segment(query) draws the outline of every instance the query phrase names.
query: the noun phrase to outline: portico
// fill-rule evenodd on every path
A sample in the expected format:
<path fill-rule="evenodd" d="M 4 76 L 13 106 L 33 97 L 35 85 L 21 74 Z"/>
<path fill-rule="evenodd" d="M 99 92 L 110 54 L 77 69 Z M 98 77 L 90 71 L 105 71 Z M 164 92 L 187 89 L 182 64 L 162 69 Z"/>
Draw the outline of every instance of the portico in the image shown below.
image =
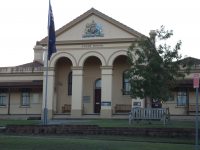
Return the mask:
<path fill-rule="evenodd" d="M 127 60 L 127 49 L 133 41 L 143 35 L 129 28 L 111 18 L 92 8 L 91 9 L 68 24 L 56 31 L 56 44 L 57 52 L 53 54 L 49 61 L 49 66 L 50 74 L 48 77 L 48 108 L 50 112 L 48 118 L 52 118 L 54 114 L 66 114 L 73 118 L 80 117 L 84 115 L 98 115 L 102 118 L 111 118 L 115 111 L 114 109 L 116 104 L 124 104 L 131 105 L 131 98 L 124 92 L 124 88 L 128 89 L 128 85 L 124 83 L 124 72 L 130 67 Z M 47 38 L 44 38 L 36 44 L 38 55 L 39 51 L 38 47 L 46 46 Z M 43 108 L 44 106 L 44 98 L 43 100 Z"/>

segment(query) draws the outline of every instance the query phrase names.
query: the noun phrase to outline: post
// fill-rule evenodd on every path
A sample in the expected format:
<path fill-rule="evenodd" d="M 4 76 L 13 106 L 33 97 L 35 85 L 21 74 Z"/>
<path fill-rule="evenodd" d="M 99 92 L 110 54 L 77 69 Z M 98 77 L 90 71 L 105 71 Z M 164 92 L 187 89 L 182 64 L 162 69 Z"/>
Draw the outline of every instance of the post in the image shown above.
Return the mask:
<path fill-rule="evenodd" d="M 11 96 L 10 98 L 11 92 L 11 88 L 9 86 L 8 92 L 9 96 L 8 94 L 8 115 L 10 115 L 10 104 Z"/>
<path fill-rule="evenodd" d="M 195 125 L 196 130 L 195 143 L 195 150 L 198 150 L 199 145 L 198 142 L 198 114 L 199 110 L 198 99 L 198 95 L 199 81 L 199 74 L 195 73 L 197 74 L 194 74 L 193 79 L 193 86 L 196 90 L 196 122 L 195 120 L 196 127 Z"/>
<path fill-rule="evenodd" d="M 196 88 L 196 131 L 195 144 L 195 150 L 198 150 L 199 145 L 198 142 L 198 113 L 199 109 L 198 102 L 198 88 Z"/>
<path fill-rule="evenodd" d="M 55 32 L 54 21 L 52 9 L 50 0 L 49 0 L 49 4 L 48 19 L 48 40 L 47 45 L 48 49 L 46 57 L 46 75 L 45 82 L 46 80 L 45 85 L 46 83 L 45 88 L 45 99 L 44 116 L 44 125 L 47 125 L 48 113 L 47 101 L 47 97 L 48 93 L 47 95 L 48 89 L 47 91 L 48 85 L 48 60 L 50 60 L 51 55 L 56 52 L 56 47 L 55 43 L 56 41 Z"/>
<path fill-rule="evenodd" d="M 45 104 L 44 111 L 43 114 L 44 112 L 43 123 L 45 125 L 47 125 L 48 121 L 48 115 L 47 100 L 47 95 L 48 81 L 48 52 L 47 50 L 46 63 L 46 71 L 45 82 L 46 80 L 45 85 Z"/>

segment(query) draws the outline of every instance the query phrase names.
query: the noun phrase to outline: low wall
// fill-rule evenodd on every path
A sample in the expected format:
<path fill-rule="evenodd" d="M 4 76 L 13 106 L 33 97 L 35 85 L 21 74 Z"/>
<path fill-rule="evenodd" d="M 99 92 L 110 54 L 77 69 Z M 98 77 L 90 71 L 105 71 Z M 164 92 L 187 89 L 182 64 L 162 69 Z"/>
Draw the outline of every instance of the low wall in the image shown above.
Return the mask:
<path fill-rule="evenodd" d="M 45 126 L 41 125 L 9 125 L 4 129 L 3 133 L 8 134 L 27 135 L 106 135 L 133 136 L 139 136 L 158 137 L 179 138 L 177 137 L 186 138 L 194 138 L 195 136 L 195 129 L 187 129 L 179 128 L 181 129 L 173 128 L 139 128 L 119 127 L 101 127 L 94 125 L 49 125 Z"/>

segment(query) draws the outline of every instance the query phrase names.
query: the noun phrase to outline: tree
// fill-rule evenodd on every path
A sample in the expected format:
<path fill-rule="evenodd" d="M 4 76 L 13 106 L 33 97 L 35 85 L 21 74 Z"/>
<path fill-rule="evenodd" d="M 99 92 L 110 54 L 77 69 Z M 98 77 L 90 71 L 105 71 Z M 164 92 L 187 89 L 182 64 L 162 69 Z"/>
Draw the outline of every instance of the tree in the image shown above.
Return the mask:
<path fill-rule="evenodd" d="M 131 97 L 134 98 L 140 97 L 141 98 L 147 98 L 159 100 L 166 101 L 170 98 L 172 89 L 176 84 L 177 78 L 183 78 L 185 73 L 180 72 L 180 66 L 177 62 L 181 59 L 181 55 L 179 53 L 181 46 L 182 42 L 178 41 L 173 48 L 167 44 L 167 40 L 173 35 L 173 30 L 165 30 L 165 26 L 161 26 L 160 30 L 152 31 L 150 33 L 150 38 L 144 36 L 140 38 L 129 47 L 128 51 L 128 55 L 129 61 L 132 67 L 129 70 L 128 76 L 130 80 L 131 89 L 130 92 Z"/>

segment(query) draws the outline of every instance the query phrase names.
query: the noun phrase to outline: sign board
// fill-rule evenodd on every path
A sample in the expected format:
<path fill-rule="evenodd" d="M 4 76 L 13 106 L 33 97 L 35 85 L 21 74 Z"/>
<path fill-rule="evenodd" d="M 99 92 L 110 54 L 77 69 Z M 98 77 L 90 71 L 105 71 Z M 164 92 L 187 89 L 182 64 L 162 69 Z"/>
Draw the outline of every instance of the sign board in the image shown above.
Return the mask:
<path fill-rule="evenodd" d="M 195 73 L 197 74 L 194 74 L 193 79 L 193 87 L 195 88 L 199 88 L 199 74 Z"/>

